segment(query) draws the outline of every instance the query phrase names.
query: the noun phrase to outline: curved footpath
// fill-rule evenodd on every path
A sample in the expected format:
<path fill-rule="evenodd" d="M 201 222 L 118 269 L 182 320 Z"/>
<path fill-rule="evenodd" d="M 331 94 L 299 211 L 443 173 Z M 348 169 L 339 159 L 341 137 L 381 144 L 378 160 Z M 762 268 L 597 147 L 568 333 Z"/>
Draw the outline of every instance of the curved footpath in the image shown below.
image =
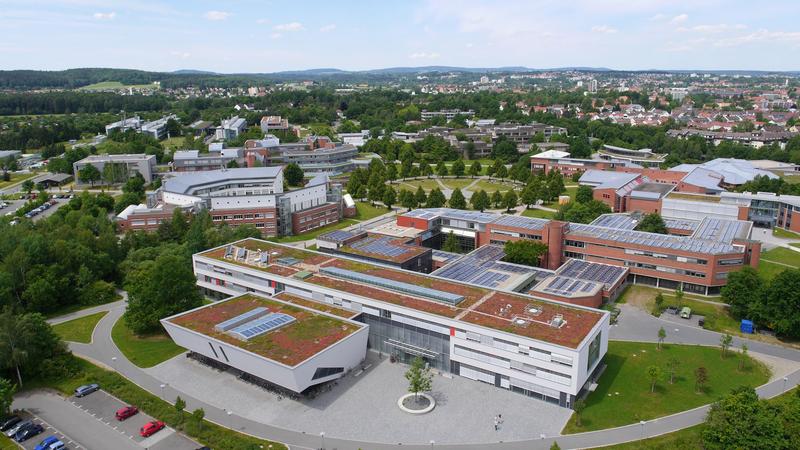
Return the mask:
<path fill-rule="evenodd" d="M 124 301 L 103 305 L 100 310 L 109 309 L 109 314 L 102 318 L 93 332 L 93 342 L 89 344 L 70 343 L 70 349 L 76 354 L 113 369 L 152 394 L 171 402 L 179 395 L 187 402 L 186 410 L 203 408 L 208 419 L 216 423 L 256 437 L 287 443 L 291 448 L 320 449 L 321 439 L 319 435 L 293 431 L 250 420 L 236 415 L 228 416 L 224 410 L 168 386 L 163 387 L 161 382 L 127 360 L 111 339 L 111 330 L 116 321 L 120 319 L 125 309 Z M 512 450 L 548 449 L 555 440 L 562 449 L 596 447 L 633 441 L 675 431 L 702 423 L 709 408 L 707 404 L 697 408 L 637 424 L 602 430 L 526 441 L 471 444 L 429 444 L 379 443 L 340 439 L 328 435 L 324 437 L 326 447 L 340 450 L 366 448 L 379 450 L 388 449 L 428 449 L 432 447 L 455 450 L 492 449 Z M 627 305 L 622 305 L 620 320 L 625 326 L 612 326 L 609 339 L 636 341 L 657 341 L 657 329 L 662 326 L 667 330 L 667 342 L 718 346 L 721 334 L 659 319 Z M 770 382 L 756 389 L 761 397 L 773 397 L 800 384 L 800 369 L 782 378 Z M 775 345 L 746 340 L 751 351 L 793 361 L 800 362 L 800 351 Z M 71 314 L 72 319 L 98 311 L 94 307 L 92 312 Z M 735 337 L 733 347 L 740 347 L 745 340 Z"/>

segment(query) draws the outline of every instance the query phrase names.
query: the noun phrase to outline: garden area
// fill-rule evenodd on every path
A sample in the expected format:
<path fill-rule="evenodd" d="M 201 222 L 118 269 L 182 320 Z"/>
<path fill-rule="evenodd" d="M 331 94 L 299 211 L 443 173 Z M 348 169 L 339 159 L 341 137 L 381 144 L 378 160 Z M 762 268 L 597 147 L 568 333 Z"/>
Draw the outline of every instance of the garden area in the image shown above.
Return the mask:
<path fill-rule="evenodd" d="M 120 319 L 113 325 L 111 336 L 115 344 L 125 356 L 129 360 L 138 367 L 145 368 L 152 367 L 177 355 L 184 352 L 185 349 L 175 344 L 169 336 L 163 332 L 140 336 L 133 333 L 126 325 L 124 319 Z"/>
<path fill-rule="evenodd" d="M 750 357 L 731 350 L 723 358 L 721 348 L 671 344 L 663 344 L 660 351 L 656 343 L 609 342 L 608 354 L 604 357 L 607 367 L 599 379 L 597 389 L 587 396 L 583 410 L 573 415 L 562 432 L 568 434 L 610 428 L 652 419 L 690 409 L 716 401 L 732 389 L 741 386 L 756 387 L 768 381 L 770 374 L 767 368 Z M 703 379 L 698 375 L 698 368 L 705 368 Z"/>
<path fill-rule="evenodd" d="M 555 211 L 551 211 L 538 209 L 525 209 L 521 214 L 522 216 L 536 218 L 549 219 L 553 219 L 556 213 Z"/>
<path fill-rule="evenodd" d="M 92 334 L 97 324 L 107 313 L 107 311 L 97 313 L 58 324 L 52 326 L 54 331 L 62 340 L 87 344 L 91 343 L 92 338 Z"/>
<path fill-rule="evenodd" d="M 785 270 L 796 268 L 800 268 L 800 252 L 793 251 L 785 248 L 778 247 L 762 253 L 758 269 L 758 273 L 764 280 L 769 281 Z"/>

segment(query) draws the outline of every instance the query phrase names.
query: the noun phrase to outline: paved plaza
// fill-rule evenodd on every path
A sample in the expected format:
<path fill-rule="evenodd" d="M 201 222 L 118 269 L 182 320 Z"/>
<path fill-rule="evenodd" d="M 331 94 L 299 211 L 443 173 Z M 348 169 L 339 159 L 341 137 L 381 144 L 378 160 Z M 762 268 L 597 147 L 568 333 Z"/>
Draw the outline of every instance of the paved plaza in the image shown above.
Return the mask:
<path fill-rule="evenodd" d="M 407 382 L 403 375 L 407 366 L 391 363 L 385 358 L 378 360 L 376 353 L 368 352 L 367 370 L 356 377 L 356 370 L 341 381 L 330 391 L 312 400 L 293 401 L 285 398 L 279 401 L 276 395 L 238 379 L 234 375 L 213 369 L 181 355 L 146 371 L 151 375 L 168 383 L 167 390 L 174 388 L 200 398 L 219 408 L 223 408 L 248 419 L 314 435 L 324 431 L 326 436 L 389 443 L 429 443 L 432 439 L 437 443 L 484 443 L 539 438 L 542 433 L 550 436 L 558 434 L 571 414 L 570 410 L 463 377 L 434 376 L 432 395 L 437 399 L 437 406 L 431 413 L 416 416 L 402 412 L 396 405 L 398 398 L 407 392 Z M 494 430 L 494 416 L 503 415 L 499 431 Z"/>

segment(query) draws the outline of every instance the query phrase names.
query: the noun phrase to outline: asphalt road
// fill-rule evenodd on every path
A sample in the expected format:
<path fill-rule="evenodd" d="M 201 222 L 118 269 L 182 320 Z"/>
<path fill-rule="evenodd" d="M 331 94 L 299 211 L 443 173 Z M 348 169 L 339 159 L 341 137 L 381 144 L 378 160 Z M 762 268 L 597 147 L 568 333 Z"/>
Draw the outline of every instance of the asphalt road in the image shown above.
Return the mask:
<path fill-rule="evenodd" d="M 40 435 L 26 443 L 25 448 L 32 449 L 46 437 L 54 434 L 67 437 L 63 441 L 72 449 L 102 450 L 111 448 L 137 450 L 144 448 L 155 450 L 192 450 L 201 446 L 168 427 L 147 438 L 139 436 L 139 428 L 154 418 L 140 412 L 124 421 L 117 421 L 114 416 L 115 411 L 126 404 L 103 391 L 99 391 L 81 398 L 70 397 L 66 399 L 57 394 L 42 392 L 24 393 L 16 396 L 12 408 L 23 409 L 45 422 L 50 428 Z"/>

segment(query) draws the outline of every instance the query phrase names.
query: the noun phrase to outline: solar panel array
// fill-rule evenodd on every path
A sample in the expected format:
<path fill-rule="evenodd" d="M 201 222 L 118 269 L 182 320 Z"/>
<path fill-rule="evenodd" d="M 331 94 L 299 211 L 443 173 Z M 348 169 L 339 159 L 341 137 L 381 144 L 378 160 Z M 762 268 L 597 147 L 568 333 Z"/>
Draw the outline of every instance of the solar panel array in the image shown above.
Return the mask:
<path fill-rule="evenodd" d="M 536 274 L 540 271 L 535 268 L 503 262 L 499 261 L 506 255 L 503 248 L 496 245 L 485 245 L 433 272 L 434 275 L 456 281 L 460 281 L 490 288 L 496 288 L 517 275 L 522 276 Z"/>
<path fill-rule="evenodd" d="M 695 220 L 687 219 L 668 218 L 664 218 L 665 225 L 668 229 L 690 231 L 694 231 L 698 226 L 700 222 Z"/>
<path fill-rule="evenodd" d="M 692 237 L 696 238 L 714 240 L 722 242 L 729 243 L 736 238 L 746 238 L 750 227 L 750 223 L 744 221 L 713 218 L 706 217 L 702 221 L 693 234 Z"/>
<path fill-rule="evenodd" d="M 570 238 L 581 235 L 628 244 L 636 244 L 665 249 L 670 249 L 710 254 L 731 253 L 740 253 L 739 249 L 730 244 L 711 240 L 688 237 L 667 235 L 629 230 L 622 230 L 585 224 L 571 223 L 567 235 Z"/>
<path fill-rule="evenodd" d="M 521 228 L 524 229 L 541 230 L 550 220 L 533 218 L 522 216 L 517 216 L 503 215 L 492 223 L 497 225 Z"/>
<path fill-rule="evenodd" d="M 446 208 L 421 208 L 404 213 L 403 216 L 407 217 L 418 218 L 429 220 L 437 218 L 445 218 L 472 222 L 487 223 L 492 222 L 498 217 L 494 214 L 475 211 L 468 211 Z"/>
<path fill-rule="evenodd" d="M 268 308 L 264 307 L 256 307 L 256 308 L 215 325 L 215 330 L 222 332 L 227 331 L 248 321 L 265 314 L 268 312 Z"/>
<path fill-rule="evenodd" d="M 620 278 L 626 274 L 627 268 L 610 265 L 596 263 L 575 259 L 569 259 L 557 272 L 558 275 L 582 280 L 588 280 L 596 282 L 603 283 L 607 289 L 617 282 Z"/>
<path fill-rule="evenodd" d="M 395 291 L 418 296 L 446 303 L 452 305 L 456 305 L 465 299 L 463 296 L 446 292 L 389 279 L 383 278 L 349 270 L 333 267 L 322 267 L 318 270 L 321 274 L 364 283 Z"/>
<path fill-rule="evenodd" d="M 567 297 L 586 295 L 590 295 L 599 288 L 599 284 L 591 281 L 581 280 L 560 276 L 555 276 L 550 278 L 546 285 L 541 287 L 537 286 L 536 290 L 560 296 Z"/>
<path fill-rule="evenodd" d="M 229 331 L 232 335 L 243 340 L 247 340 L 271 331 L 295 321 L 295 317 L 282 313 L 273 313 L 246 323 L 235 328 Z"/>
<path fill-rule="evenodd" d="M 369 237 L 355 242 L 349 245 L 354 249 L 364 252 L 387 257 L 395 258 L 412 251 L 416 253 L 419 247 L 413 247 L 401 244 L 397 244 L 395 238 L 384 236 L 379 237 Z"/>
<path fill-rule="evenodd" d="M 633 230 L 639 222 L 635 218 L 628 214 L 603 214 L 593 221 L 590 225 L 602 226 L 610 228 Z"/>
<path fill-rule="evenodd" d="M 336 242 L 343 242 L 355 236 L 355 234 L 351 232 L 343 230 L 336 230 L 320 235 L 318 239 L 326 240 Z"/>

